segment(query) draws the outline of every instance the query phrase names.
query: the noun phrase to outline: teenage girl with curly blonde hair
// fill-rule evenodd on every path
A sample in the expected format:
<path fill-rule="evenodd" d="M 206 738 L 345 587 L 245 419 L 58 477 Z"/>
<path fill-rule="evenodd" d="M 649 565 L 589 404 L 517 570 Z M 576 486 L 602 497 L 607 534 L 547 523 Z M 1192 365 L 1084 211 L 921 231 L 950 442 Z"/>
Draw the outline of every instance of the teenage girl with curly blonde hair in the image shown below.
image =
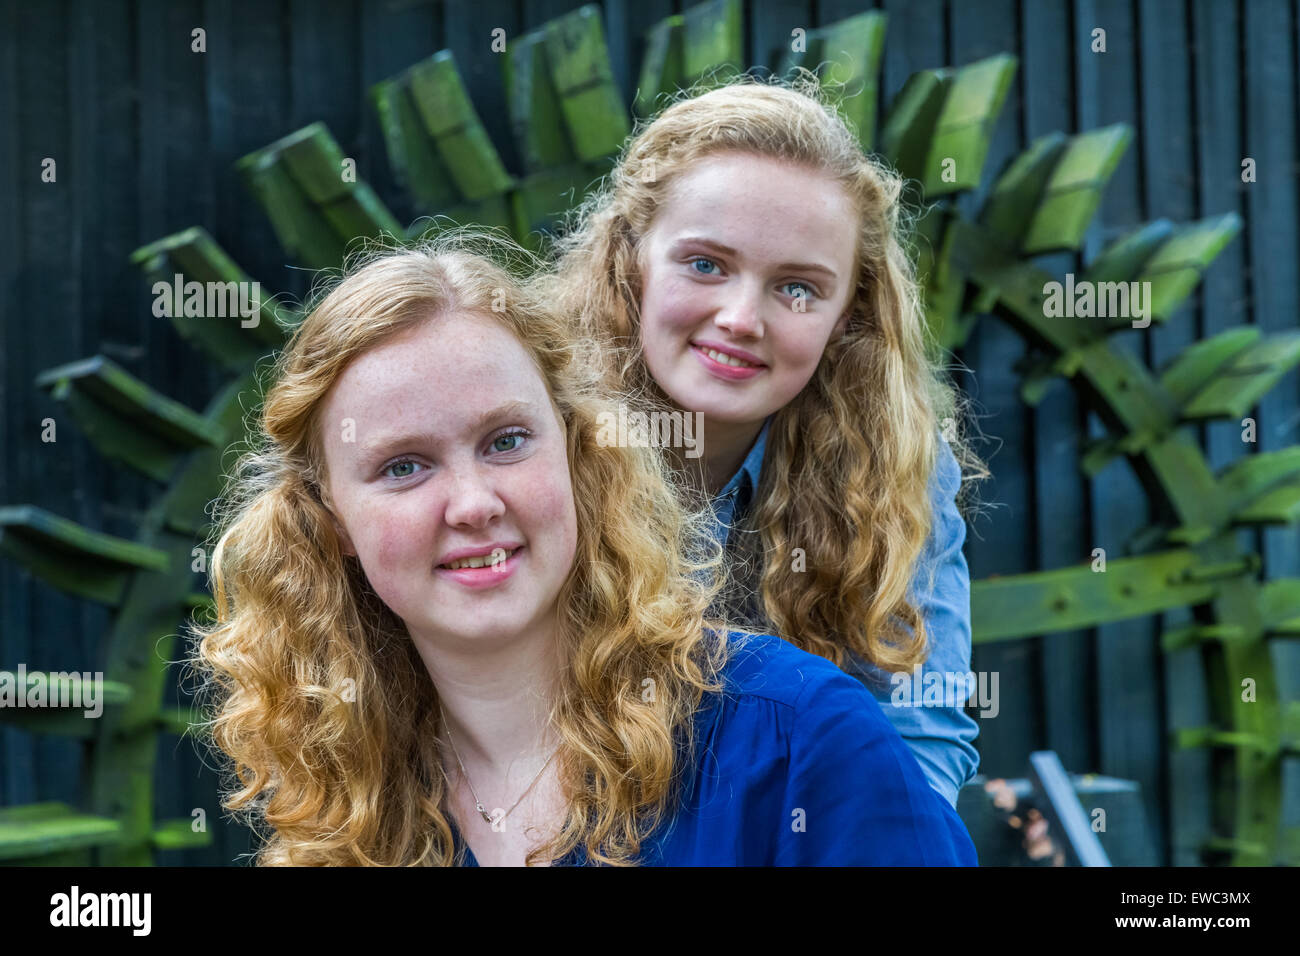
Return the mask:
<path fill-rule="evenodd" d="M 669 454 L 697 497 L 711 499 L 733 584 L 723 605 L 731 617 L 835 662 L 867 685 L 908 742 L 932 784 L 952 803 L 977 766 L 976 726 L 959 699 L 913 700 L 911 671 L 968 676 L 970 666 L 969 573 L 961 549 L 966 527 L 955 505 L 964 460 L 973 478 L 988 474 L 961 440 L 958 396 L 945 381 L 931 344 L 908 246 L 908 214 L 901 177 L 863 152 L 854 133 L 806 77 L 794 85 L 744 76 L 700 95 L 686 94 L 635 132 L 608 178 L 578 211 L 553 249 L 556 273 L 542 280 L 550 297 L 606 343 L 613 383 L 703 418 L 703 455 Z"/>

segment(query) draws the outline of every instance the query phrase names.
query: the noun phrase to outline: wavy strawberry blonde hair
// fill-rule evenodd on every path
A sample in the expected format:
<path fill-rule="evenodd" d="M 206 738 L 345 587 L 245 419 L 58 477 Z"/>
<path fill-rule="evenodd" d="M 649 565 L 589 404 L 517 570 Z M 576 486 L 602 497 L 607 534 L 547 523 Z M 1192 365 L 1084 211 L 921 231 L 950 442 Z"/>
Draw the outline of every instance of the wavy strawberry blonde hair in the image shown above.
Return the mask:
<path fill-rule="evenodd" d="M 570 809 L 555 839 L 530 853 L 528 863 L 560 857 L 583 845 L 591 862 L 631 866 L 642 842 L 672 808 L 682 767 L 694 750 L 692 718 L 705 692 L 715 691 L 728 644 L 705 619 L 718 587 L 721 552 L 699 548 L 702 515 L 683 510 L 660 452 L 652 448 L 603 447 L 597 440 L 599 415 L 618 409 L 585 340 L 511 274 L 526 255 L 504 239 L 459 232 L 414 248 L 370 254 L 322 297 L 279 356 L 258 419 L 258 437 L 231 477 L 212 565 L 217 622 L 196 626 L 190 663 L 205 678 L 199 694 L 209 706 L 211 737 L 233 767 L 233 782 L 222 803 L 263 836 L 258 865 L 449 865 L 457 862 L 445 802 L 449 790 L 438 753 L 439 711 L 436 689 L 401 620 L 375 595 L 355 557 L 345 555 L 322 495 L 325 477 L 320 415 L 327 394 L 351 361 L 396 334 L 447 312 L 476 312 L 499 320 L 529 352 L 563 422 L 579 530 L 576 559 L 558 597 L 562 686 L 550 716 L 561 740 L 558 768 Z"/>
<path fill-rule="evenodd" d="M 940 422 L 959 423 L 959 400 L 936 361 L 905 236 L 911 234 L 902 178 L 864 153 L 854 133 L 806 73 L 792 85 L 745 75 L 701 95 L 687 94 L 637 130 L 603 184 L 573 215 L 564 234 L 551 245 L 556 269 L 540 281 L 560 308 L 577 316 L 608 346 L 611 379 L 619 386 L 671 402 L 650 376 L 642 357 L 639 327 L 645 237 L 674 179 L 705 157 L 731 152 L 780 159 L 834 179 L 853 197 L 860 224 L 849 318 L 844 335 L 829 343 L 812 378 L 796 398 L 775 414 L 768 440 L 763 475 L 748 529 L 760 530 L 762 553 L 744 557 L 745 544 L 757 551 L 759 534 L 741 534 L 740 562 L 755 561 L 761 594 L 736 598 L 741 603 L 757 597 L 772 632 L 843 667 L 847 649 L 888 672 L 910 672 L 927 657 L 926 623 L 907 592 L 933 520 L 927 488 L 937 461 Z M 951 427 L 953 453 L 979 477 L 988 474 Z M 788 558 L 796 547 L 805 550 L 806 570 L 796 571 Z"/>

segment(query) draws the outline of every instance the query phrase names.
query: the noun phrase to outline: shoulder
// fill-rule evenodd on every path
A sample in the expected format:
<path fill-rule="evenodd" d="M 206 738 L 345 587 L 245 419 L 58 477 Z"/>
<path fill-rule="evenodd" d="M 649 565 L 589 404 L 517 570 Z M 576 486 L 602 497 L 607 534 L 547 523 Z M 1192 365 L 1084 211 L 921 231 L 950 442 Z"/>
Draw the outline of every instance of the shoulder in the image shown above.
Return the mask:
<path fill-rule="evenodd" d="M 931 477 L 929 488 L 932 523 L 917 570 L 918 578 L 923 569 L 946 569 L 950 576 L 955 575 L 948 587 L 956 586 L 969 592 L 969 573 L 962 551 L 967 532 L 966 523 L 956 502 L 962 479 L 961 468 L 949 444 L 941 438 L 937 462 Z M 959 604 L 966 604 L 968 598 L 959 595 Z M 934 582 L 927 582 L 927 588 L 932 587 Z"/>
<path fill-rule="evenodd" d="M 876 699 L 859 680 L 847 674 L 827 659 L 803 650 L 779 637 L 768 634 L 753 635 L 730 631 L 728 636 L 730 652 L 722 673 L 723 695 L 731 704 L 764 702 L 782 712 L 784 719 L 778 720 L 789 748 L 795 748 L 828 733 L 836 740 L 864 741 L 896 733 Z"/>
<path fill-rule="evenodd" d="M 863 685 L 828 661 L 771 635 L 730 633 L 731 652 L 724 674 L 726 704 L 711 741 L 717 761 L 702 788 L 712 813 L 726 806 L 746 832 L 767 834 L 768 843 L 753 852 L 755 858 L 776 865 L 946 865 L 975 862 L 974 851 L 957 816 L 927 781 L 918 763 L 874 696 Z M 732 803 L 739 792 L 746 794 L 738 811 Z"/>
<path fill-rule="evenodd" d="M 803 650 L 776 636 L 768 634 L 747 634 L 733 631 L 728 633 L 729 654 L 721 675 L 727 696 L 760 698 L 796 709 L 806 708 L 818 695 L 818 691 L 830 687 L 862 690 L 861 685 L 826 659 Z"/>
<path fill-rule="evenodd" d="M 946 501 L 950 501 L 956 497 L 962 480 L 961 467 L 948 441 L 940 436 L 935 465 L 931 480 L 932 494 Z"/>

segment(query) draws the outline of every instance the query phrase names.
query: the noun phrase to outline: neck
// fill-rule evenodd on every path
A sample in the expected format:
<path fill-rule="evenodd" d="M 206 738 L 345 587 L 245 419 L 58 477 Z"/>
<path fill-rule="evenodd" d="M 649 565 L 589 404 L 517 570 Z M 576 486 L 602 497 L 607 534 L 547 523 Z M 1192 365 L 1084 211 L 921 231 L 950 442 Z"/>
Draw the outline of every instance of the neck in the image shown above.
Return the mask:
<path fill-rule="evenodd" d="M 511 763 L 532 764 L 534 757 L 546 760 L 558 744 L 547 722 L 558 683 L 557 636 L 554 627 L 524 635 L 519 640 L 491 648 L 477 648 L 472 651 L 452 650 L 417 639 L 417 647 L 434 683 L 445 720 L 452 734 L 449 741 L 463 762 L 487 768 L 490 773 L 508 774 Z"/>
<path fill-rule="evenodd" d="M 704 423 L 704 440 L 703 455 L 698 461 L 702 462 L 704 486 L 710 496 L 716 496 L 740 468 L 762 429 L 764 422 L 735 424 L 717 422 L 706 417 Z"/>

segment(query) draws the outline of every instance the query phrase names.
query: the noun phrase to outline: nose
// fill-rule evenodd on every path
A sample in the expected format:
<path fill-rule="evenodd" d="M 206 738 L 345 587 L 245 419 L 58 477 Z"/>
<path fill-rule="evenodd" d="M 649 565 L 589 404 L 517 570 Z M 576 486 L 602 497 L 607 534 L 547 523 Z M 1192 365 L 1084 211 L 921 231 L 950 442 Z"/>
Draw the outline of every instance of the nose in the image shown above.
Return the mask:
<path fill-rule="evenodd" d="M 761 337 L 763 329 L 762 308 L 762 290 L 755 287 L 737 286 L 720 309 L 715 313 L 714 322 L 717 327 L 726 331 L 736 338 L 752 338 Z"/>
<path fill-rule="evenodd" d="M 475 463 L 453 468 L 448 466 L 445 520 L 449 525 L 477 528 L 482 528 L 506 511 L 504 503 L 495 490 L 488 466 Z"/>

